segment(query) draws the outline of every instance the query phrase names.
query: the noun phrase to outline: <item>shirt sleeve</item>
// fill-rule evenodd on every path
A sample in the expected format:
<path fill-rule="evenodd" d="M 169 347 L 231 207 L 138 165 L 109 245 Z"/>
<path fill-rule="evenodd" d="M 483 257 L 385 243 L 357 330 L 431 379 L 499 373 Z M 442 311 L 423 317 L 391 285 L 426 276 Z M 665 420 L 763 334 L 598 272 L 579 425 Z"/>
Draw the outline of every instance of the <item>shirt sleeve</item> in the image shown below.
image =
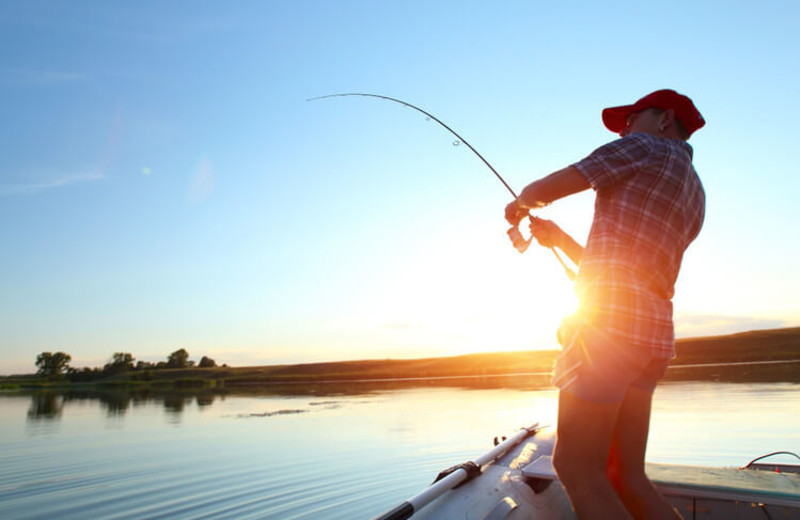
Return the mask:
<path fill-rule="evenodd" d="M 585 158 L 573 165 L 584 177 L 595 190 L 609 188 L 629 178 L 648 162 L 648 158 L 653 151 L 652 137 L 642 133 L 636 133 L 611 142 L 598 148 Z"/>

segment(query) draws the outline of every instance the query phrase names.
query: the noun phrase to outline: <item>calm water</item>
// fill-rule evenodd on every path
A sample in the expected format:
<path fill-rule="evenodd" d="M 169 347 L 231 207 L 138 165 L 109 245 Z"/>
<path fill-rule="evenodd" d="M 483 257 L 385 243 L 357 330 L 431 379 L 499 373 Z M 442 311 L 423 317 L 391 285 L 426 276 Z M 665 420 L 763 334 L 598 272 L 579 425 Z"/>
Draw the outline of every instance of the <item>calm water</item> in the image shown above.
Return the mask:
<path fill-rule="evenodd" d="M 0 517 L 5 519 L 166 518 L 356 519 L 373 517 L 420 490 L 443 468 L 475 457 L 490 448 L 493 436 L 513 433 L 521 426 L 537 421 L 555 423 L 555 391 L 527 388 L 490 388 L 499 384 L 483 382 L 482 388 L 422 386 L 401 388 L 377 387 L 293 389 L 294 394 L 190 395 L 118 395 L 0 394 Z M 657 390 L 648 460 L 659 462 L 738 466 L 763 453 L 780 450 L 800 451 L 800 384 L 665 383 Z"/>

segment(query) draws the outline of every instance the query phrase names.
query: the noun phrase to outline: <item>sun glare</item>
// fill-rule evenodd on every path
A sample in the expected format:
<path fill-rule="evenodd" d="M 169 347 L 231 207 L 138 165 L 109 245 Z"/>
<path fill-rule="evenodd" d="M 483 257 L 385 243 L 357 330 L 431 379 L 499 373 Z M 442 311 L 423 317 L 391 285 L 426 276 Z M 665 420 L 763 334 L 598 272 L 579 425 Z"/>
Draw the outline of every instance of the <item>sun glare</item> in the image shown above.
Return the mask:
<path fill-rule="evenodd" d="M 572 285 L 546 250 L 537 247 L 523 256 L 496 248 L 484 248 L 456 257 L 443 251 L 426 251 L 425 255 L 412 256 L 399 263 L 385 290 L 366 312 L 379 321 L 394 344 L 403 344 L 429 350 L 432 355 L 556 348 L 555 333 L 562 318 L 574 311 L 576 305 Z"/>

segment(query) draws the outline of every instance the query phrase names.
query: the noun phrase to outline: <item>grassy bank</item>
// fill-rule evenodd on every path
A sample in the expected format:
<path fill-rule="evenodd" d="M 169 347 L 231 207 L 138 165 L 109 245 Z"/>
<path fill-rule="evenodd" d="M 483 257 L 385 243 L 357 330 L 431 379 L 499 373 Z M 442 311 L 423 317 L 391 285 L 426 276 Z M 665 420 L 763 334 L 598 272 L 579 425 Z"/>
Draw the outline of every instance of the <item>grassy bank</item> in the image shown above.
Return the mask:
<path fill-rule="evenodd" d="M 222 389 L 245 386 L 367 380 L 391 380 L 417 378 L 436 378 L 490 376 L 495 377 L 510 374 L 548 373 L 558 352 L 554 350 L 476 354 L 448 357 L 402 360 L 369 360 L 248 367 L 222 367 L 133 371 L 88 384 L 70 384 L 64 381 L 46 381 L 34 376 L 17 376 L 0 379 L 0 388 L 25 388 L 95 386 L 138 389 L 155 388 L 173 388 Z M 667 376 L 668 380 L 800 381 L 800 327 L 794 328 L 753 331 L 738 334 L 678 340 L 676 346 L 677 358 Z M 762 364 L 771 361 L 789 361 L 793 362 Z"/>

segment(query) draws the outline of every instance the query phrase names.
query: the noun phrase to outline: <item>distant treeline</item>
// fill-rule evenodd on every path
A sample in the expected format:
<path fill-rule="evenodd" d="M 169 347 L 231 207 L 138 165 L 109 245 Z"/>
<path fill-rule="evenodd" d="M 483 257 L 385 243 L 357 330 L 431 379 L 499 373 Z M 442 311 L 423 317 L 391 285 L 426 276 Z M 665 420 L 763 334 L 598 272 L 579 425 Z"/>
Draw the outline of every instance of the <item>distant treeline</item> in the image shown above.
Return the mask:
<path fill-rule="evenodd" d="M 64 352 L 42 352 L 36 357 L 37 375 L 52 380 L 58 380 L 65 379 L 71 382 L 89 382 L 107 378 L 131 372 L 141 372 L 140 379 L 147 380 L 150 371 L 165 369 L 184 369 L 196 367 L 203 368 L 212 368 L 218 366 L 215 360 L 204 355 L 198 363 L 189 359 L 189 354 L 185 349 L 181 348 L 169 354 L 165 361 L 154 362 L 137 361 L 131 353 L 123 352 L 117 352 L 113 354 L 109 362 L 102 367 L 88 367 L 78 368 L 70 366 L 71 355 Z"/>
<path fill-rule="evenodd" d="M 142 386 L 170 381 L 186 386 L 225 387 L 272 384 L 306 384 L 373 380 L 384 381 L 417 378 L 494 377 L 512 374 L 528 374 L 538 380 L 549 381 L 549 373 L 558 354 L 557 350 L 472 354 L 449 357 L 418 359 L 382 359 L 244 367 L 218 366 L 214 360 L 203 356 L 198 363 L 191 361 L 185 349 L 179 349 L 169 355 L 165 361 L 154 363 L 136 361 L 130 353 L 117 352 L 103 368 L 74 368 L 68 365 L 72 357 L 62 352 L 44 352 L 37 357 L 38 378 L 47 384 L 61 381 L 109 384 L 132 384 Z M 680 339 L 676 343 L 677 358 L 673 360 L 666 378 L 672 380 L 699 380 L 800 381 L 800 327 L 744 332 L 730 335 Z M 30 380 L 5 380 L 9 384 L 29 384 Z"/>

